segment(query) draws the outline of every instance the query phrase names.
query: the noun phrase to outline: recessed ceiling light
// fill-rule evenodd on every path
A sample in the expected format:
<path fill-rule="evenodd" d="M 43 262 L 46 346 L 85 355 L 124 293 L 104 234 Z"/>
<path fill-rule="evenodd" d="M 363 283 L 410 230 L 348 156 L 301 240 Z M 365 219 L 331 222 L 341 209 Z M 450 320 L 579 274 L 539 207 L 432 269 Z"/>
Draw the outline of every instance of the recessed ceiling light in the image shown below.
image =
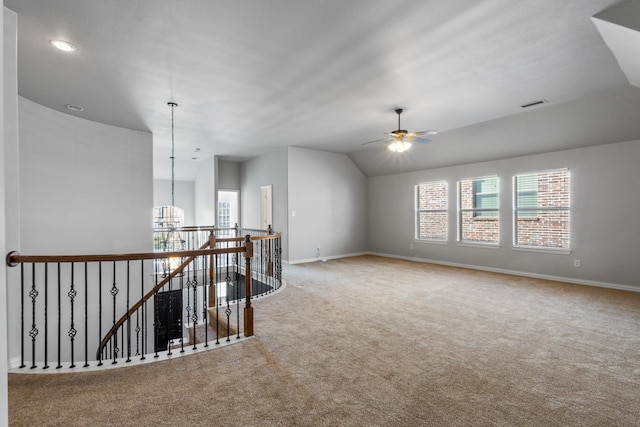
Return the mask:
<path fill-rule="evenodd" d="M 84 107 L 80 106 L 81 105 L 67 104 L 66 107 L 67 108 L 70 110 L 78 112 L 83 111 L 84 111 Z"/>
<path fill-rule="evenodd" d="M 72 52 L 77 51 L 77 47 L 70 43 L 62 40 L 51 40 L 50 43 L 52 45 L 58 49 L 65 52 Z"/>

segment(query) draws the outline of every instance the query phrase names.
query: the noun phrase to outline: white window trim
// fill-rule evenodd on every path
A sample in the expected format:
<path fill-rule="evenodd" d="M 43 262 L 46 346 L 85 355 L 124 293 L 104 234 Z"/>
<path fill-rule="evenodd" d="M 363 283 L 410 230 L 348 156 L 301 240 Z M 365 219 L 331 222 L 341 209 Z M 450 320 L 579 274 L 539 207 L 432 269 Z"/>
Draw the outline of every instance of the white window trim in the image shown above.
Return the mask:
<path fill-rule="evenodd" d="M 569 223 L 571 228 L 572 219 L 571 196 L 571 176 L 569 168 L 554 168 L 513 174 L 512 179 L 512 245 L 511 249 L 517 251 L 543 253 L 558 255 L 568 255 L 573 252 L 571 244 L 573 240 L 570 233 L 570 242 L 568 248 L 559 248 L 540 246 L 519 245 L 515 242 L 517 235 L 517 213 L 520 211 L 534 210 L 555 211 L 567 211 L 569 214 Z M 555 207 L 533 208 L 525 208 L 517 209 L 517 189 L 516 180 L 518 176 L 530 175 L 544 173 L 555 172 L 557 171 L 566 171 L 569 177 L 569 207 Z"/>
<path fill-rule="evenodd" d="M 500 208 L 483 209 L 469 208 L 461 208 L 461 198 L 462 194 L 461 189 L 461 185 L 462 181 L 474 181 L 484 179 L 493 178 L 497 178 L 497 183 L 498 205 L 500 205 L 500 201 L 502 197 L 501 191 L 502 189 L 500 176 L 496 174 L 484 176 L 457 179 L 457 188 L 457 238 L 456 245 L 463 247 L 481 247 L 494 249 L 498 249 L 501 247 L 500 242 L 501 237 L 500 222 L 501 213 Z M 464 212 L 497 212 L 497 217 L 494 219 L 498 221 L 498 238 L 496 243 L 489 242 L 466 240 L 462 239 L 462 216 Z M 487 220 L 494 220 L 493 218 Z"/>
<path fill-rule="evenodd" d="M 414 242 L 442 244 L 448 244 L 449 240 L 449 181 L 444 179 L 442 180 L 436 180 L 418 183 L 414 188 L 414 209 L 415 213 L 414 218 Z M 422 185 L 434 183 L 444 183 L 446 187 L 447 208 L 438 210 L 430 209 L 425 209 L 423 210 L 419 209 L 418 192 L 418 188 Z M 445 232 L 446 234 L 444 239 L 428 238 L 419 238 L 419 214 L 424 212 L 429 213 L 442 212 L 446 214 L 447 222 Z"/>

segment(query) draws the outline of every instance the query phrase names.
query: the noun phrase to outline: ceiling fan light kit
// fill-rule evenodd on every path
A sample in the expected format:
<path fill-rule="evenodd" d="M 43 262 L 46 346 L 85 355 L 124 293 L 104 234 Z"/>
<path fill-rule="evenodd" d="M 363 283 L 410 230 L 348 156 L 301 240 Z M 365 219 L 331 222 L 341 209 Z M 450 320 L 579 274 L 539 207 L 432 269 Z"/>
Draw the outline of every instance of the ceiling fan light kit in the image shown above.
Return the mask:
<path fill-rule="evenodd" d="M 406 151 L 410 149 L 412 145 L 412 143 L 401 139 L 398 139 L 394 141 L 386 148 L 389 150 L 396 153 L 401 153 Z"/>
<path fill-rule="evenodd" d="M 398 116 L 398 129 L 388 133 L 388 137 L 383 139 L 366 142 L 360 145 L 364 145 L 377 142 L 384 141 L 391 142 L 387 147 L 387 149 L 395 153 L 403 153 L 411 148 L 413 142 L 426 143 L 430 142 L 430 140 L 422 137 L 428 135 L 436 135 L 438 131 L 430 130 L 410 133 L 406 130 L 400 128 L 400 116 L 404 110 L 400 108 L 394 110 Z"/>

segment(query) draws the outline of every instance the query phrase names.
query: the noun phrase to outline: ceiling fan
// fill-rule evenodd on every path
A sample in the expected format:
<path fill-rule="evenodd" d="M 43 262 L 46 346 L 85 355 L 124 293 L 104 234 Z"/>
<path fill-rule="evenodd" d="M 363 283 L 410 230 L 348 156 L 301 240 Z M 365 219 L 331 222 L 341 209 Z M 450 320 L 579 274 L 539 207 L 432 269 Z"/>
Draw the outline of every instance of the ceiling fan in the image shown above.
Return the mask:
<path fill-rule="evenodd" d="M 412 145 L 413 142 L 422 143 L 427 143 L 431 140 L 422 137 L 437 134 L 437 131 L 433 130 L 429 130 L 409 133 L 407 130 L 401 129 L 400 124 L 400 116 L 403 111 L 402 107 L 395 110 L 395 111 L 398 116 L 398 129 L 388 133 L 386 138 L 366 142 L 360 145 L 365 145 L 385 141 L 389 142 L 388 149 L 394 152 L 401 153 L 408 150 Z"/>

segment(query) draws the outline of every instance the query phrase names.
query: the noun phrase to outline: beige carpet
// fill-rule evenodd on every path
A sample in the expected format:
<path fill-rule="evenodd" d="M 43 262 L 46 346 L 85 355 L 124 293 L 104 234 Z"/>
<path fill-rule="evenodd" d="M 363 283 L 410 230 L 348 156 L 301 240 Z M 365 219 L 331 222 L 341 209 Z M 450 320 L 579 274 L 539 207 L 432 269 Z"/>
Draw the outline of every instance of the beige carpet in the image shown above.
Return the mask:
<path fill-rule="evenodd" d="M 288 284 L 284 292 L 255 301 L 256 338 L 192 356 L 137 367 L 64 375 L 9 374 L 10 425 L 106 425 L 349 426 L 615 426 L 640 425 L 640 294 L 596 288 L 367 256 L 295 266 L 286 266 L 284 276 Z"/>

